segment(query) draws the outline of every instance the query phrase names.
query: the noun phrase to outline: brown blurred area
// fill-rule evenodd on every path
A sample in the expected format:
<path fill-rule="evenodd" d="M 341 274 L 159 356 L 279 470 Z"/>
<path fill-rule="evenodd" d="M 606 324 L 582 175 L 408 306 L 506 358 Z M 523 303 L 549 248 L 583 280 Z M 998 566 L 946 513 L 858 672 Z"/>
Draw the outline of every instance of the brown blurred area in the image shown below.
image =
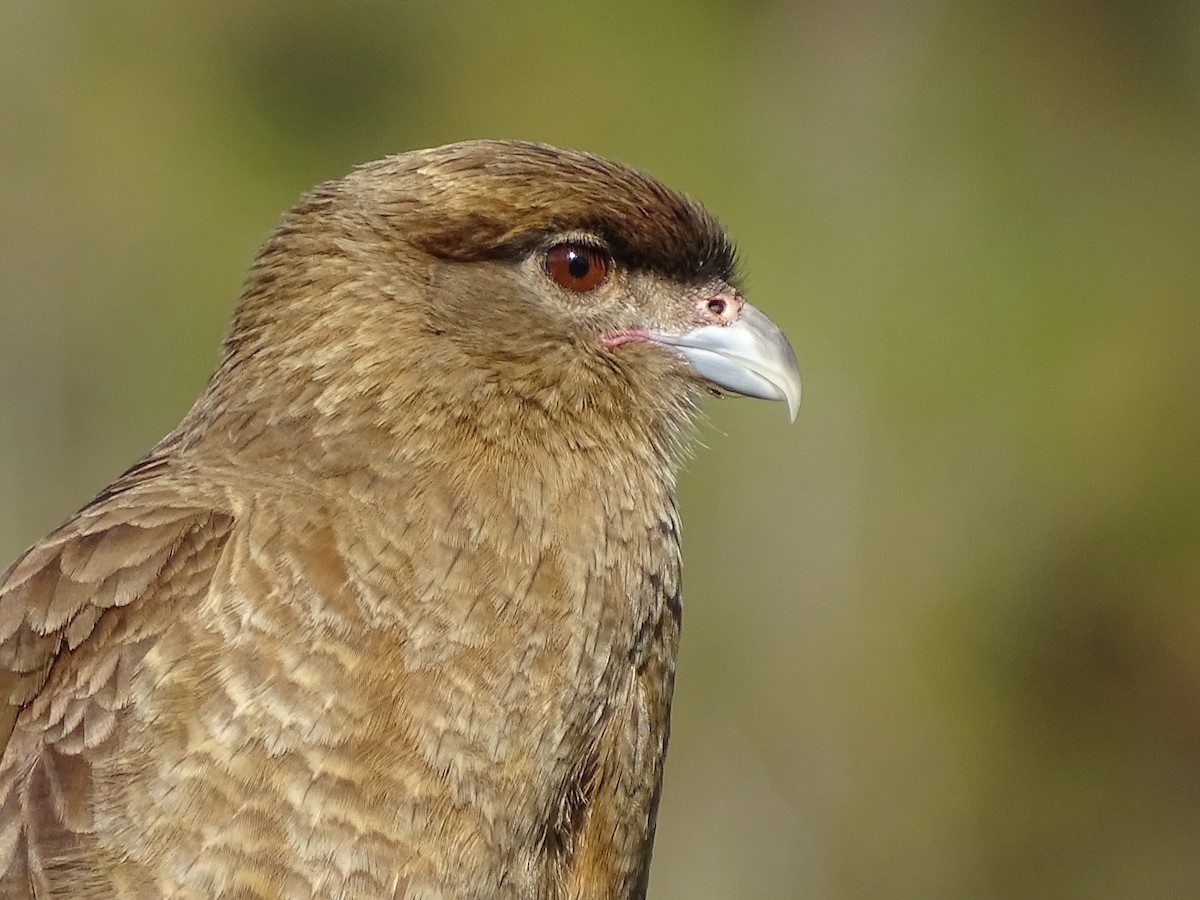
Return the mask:
<path fill-rule="evenodd" d="M 280 213 L 309 185 L 388 153 L 470 137 L 521 137 L 592 150 L 641 167 L 706 202 L 739 240 L 750 297 L 790 333 L 805 373 L 805 401 L 795 428 L 773 404 L 714 401 L 700 452 L 682 479 L 687 588 L 684 644 L 651 898 L 1170 898 L 1200 895 L 1200 6 L 1189 2 L 1061 4 L 690 2 L 579 4 L 456 1 L 140 4 L 5 0 L 0 18 L 0 566 L 76 508 L 175 424 L 205 381 L 246 265 Z"/>

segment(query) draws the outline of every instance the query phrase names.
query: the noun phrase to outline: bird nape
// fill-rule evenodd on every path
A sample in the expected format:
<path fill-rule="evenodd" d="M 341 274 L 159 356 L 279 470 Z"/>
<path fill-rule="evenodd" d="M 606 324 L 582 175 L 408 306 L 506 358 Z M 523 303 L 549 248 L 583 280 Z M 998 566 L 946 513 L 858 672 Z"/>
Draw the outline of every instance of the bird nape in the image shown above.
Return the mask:
<path fill-rule="evenodd" d="M 738 293 L 731 242 L 704 208 L 643 174 L 590 155 L 520 142 L 476 141 L 388 157 L 314 189 L 287 214 L 255 260 L 215 374 L 176 430 L 60 528 L 33 545 L 0 579 L 0 895 L 9 898 L 517 898 L 521 900 L 644 897 L 666 744 L 680 619 L 680 548 L 674 481 L 700 399 L 707 390 L 783 400 L 794 418 L 801 391 L 794 353 L 777 327 Z"/>

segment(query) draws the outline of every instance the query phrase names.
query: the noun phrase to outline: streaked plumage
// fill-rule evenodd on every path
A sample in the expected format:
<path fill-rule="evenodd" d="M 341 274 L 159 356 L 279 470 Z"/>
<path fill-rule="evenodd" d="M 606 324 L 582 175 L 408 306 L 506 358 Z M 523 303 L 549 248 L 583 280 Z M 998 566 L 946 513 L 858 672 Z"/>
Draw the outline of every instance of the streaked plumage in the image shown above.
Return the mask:
<path fill-rule="evenodd" d="M 215 376 L 179 428 L 71 520 L 27 551 L 0 580 L 0 685 L 9 704 L 0 725 L 0 895 L 5 897 L 388 898 L 624 898 L 644 895 L 665 746 L 680 618 L 679 524 L 672 489 L 698 397 L 707 386 L 798 401 L 794 358 L 776 329 L 733 291 L 733 249 L 708 213 L 644 175 L 584 154 L 513 142 L 473 142 L 388 158 L 313 190 L 287 216 L 256 259 Z M 575 294 L 548 276 L 545 254 L 565 241 L 599 252 L 612 268 L 599 288 Z"/>

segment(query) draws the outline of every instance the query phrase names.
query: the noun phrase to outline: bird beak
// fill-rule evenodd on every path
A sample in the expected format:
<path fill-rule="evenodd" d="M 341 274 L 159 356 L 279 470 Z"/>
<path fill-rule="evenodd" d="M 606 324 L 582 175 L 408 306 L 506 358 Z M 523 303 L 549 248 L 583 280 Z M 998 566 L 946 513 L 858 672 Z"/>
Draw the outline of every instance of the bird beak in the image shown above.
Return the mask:
<path fill-rule="evenodd" d="M 727 323 L 707 325 L 679 334 L 657 331 L 646 334 L 652 341 L 673 347 L 684 357 L 694 371 L 719 389 L 754 398 L 786 401 L 791 422 L 795 420 L 801 397 L 801 381 L 797 358 L 788 340 L 774 322 L 752 305 L 744 303 L 736 319 Z"/>

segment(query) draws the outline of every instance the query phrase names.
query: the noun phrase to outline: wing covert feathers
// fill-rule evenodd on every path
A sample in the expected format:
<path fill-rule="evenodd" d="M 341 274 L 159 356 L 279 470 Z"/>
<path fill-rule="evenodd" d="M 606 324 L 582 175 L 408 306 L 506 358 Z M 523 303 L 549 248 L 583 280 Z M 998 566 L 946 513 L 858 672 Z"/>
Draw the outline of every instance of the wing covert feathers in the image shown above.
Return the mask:
<path fill-rule="evenodd" d="M 0 749 L 0 893 L 6 898 L 42 895 L 49 866 L 68 865 L 73 850 L 92 828 L 90 769 L 86 751 L 107 742 L 127 701 L 132 672 L 153 641 L 179 609 L 203 596 L 231 524 L 230 516 L 171 502 L 158 491 L 108 492 L 21 556 L 0 581 Z"/>

